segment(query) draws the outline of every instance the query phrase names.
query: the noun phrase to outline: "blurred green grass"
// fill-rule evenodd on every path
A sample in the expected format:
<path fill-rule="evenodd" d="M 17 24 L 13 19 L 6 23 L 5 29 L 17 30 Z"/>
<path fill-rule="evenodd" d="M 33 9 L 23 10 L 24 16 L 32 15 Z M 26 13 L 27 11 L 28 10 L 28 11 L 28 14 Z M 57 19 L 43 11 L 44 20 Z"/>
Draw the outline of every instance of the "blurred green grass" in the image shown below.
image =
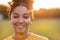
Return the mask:
<path fill-rule="evenodd" d="M 39 35 L 42 35 L 48 37 L 49 39 L 50 40 L 60 40 L 59 38 L 60 36 L 60 34 L 58 30 L 59 30 L 58 27 L 57 27 L 60 22 L 56 20 L 50 20 L 46 19 L 43 19 L 39 20 L 35 20 L 31 26 L 30 27 L 30 31 Z M 0 36 L 0 40 L 2 40 L 7 37 L 13 34 L 13 32 L 12 28 L 9 23 L 9 20 L 3 20 L 1 21 L 0 22 L 0 32 L 1 30 Z M 59 24 L 59 26 L 60 26 L 60 25 Z"/>

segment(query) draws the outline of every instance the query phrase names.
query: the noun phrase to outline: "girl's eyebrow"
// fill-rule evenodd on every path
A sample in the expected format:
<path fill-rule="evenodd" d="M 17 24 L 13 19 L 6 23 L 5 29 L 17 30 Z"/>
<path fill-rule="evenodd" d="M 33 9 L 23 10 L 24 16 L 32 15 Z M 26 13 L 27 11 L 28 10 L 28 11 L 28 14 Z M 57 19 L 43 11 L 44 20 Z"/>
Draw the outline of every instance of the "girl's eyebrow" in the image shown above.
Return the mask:
<path fill-rule="evenodd" d="M 24 15 L 30 15 L 30 13 L 24 13 Z"/>
<path fill-rule="evenodd" d="M 18 13 L 13 13 L 14 15 L 18 15 Z"/>
<path fill-rule="evenodd" d="M 31 13 L 31 11 L 27 11 L 29 12 L 24 13 L 24 15 L 30 15 Z"/>

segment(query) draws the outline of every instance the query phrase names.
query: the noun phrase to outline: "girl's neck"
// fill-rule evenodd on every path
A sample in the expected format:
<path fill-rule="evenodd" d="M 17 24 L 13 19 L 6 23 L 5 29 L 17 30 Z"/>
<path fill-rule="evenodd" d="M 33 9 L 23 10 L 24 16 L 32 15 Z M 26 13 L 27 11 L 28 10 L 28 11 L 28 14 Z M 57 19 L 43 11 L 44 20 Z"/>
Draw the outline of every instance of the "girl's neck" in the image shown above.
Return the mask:
<path fill-rule="evenodd" d="M 22 40 L 28 37 L 29 36 L 29 32 L 25 32 L 27 33 L 14 33 L 16 34 L 12 37 L 16 40 Z"/>

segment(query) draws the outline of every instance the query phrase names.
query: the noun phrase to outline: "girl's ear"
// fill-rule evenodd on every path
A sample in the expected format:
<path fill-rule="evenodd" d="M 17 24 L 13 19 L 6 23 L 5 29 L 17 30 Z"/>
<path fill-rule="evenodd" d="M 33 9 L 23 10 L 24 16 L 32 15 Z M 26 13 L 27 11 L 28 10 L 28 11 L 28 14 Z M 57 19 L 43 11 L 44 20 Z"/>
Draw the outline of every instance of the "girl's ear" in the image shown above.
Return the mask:
<path fill-rule="evenodd" d="M 31 21 L 33 22 L 34 21 L 34 17 L 33 10 L 31 10 Z"/>
<path fill-rule="evenodd" d="M 34 20 L 33 10 L 30 10 L 31 16 L 30 14 L 31 20 L 30 24 L 32 24 L 32 23 Z"/>
<path fill-rule="evenodd" d="M 31 23 L 30 23 L 31 25 L 34 21 L 34 18 L 31 18 Z"/>

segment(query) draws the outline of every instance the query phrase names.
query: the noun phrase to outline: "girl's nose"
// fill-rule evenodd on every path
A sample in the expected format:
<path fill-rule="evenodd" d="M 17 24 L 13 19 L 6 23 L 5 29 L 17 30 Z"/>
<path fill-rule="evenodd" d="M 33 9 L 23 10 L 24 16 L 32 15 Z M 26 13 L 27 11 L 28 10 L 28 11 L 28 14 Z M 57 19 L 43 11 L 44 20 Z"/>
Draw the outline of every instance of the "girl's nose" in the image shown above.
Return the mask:
<path fill-rule="evenodd" d="M 23 18 L 19 17 L 21 18 L 18 19 L 20 23 L 23 23 Z"/>

